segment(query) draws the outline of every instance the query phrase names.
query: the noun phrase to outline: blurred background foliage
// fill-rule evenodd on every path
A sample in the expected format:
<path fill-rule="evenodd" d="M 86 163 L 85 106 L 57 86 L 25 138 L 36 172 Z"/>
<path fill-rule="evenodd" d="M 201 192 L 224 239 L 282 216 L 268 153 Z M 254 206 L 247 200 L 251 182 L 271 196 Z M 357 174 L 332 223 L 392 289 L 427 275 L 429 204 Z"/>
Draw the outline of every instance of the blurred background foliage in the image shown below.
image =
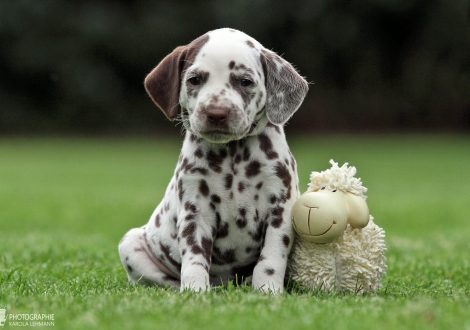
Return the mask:
<path fill-rule="evenodd" d="M 34 133 L 115 134 L 143 134 L 176 131 L 145 94 L 142 79 L 167 54 L 179 45 L 185 44 L 209 30 L 221 27 L 232 27 L 244 31 L 294 64 L 312 85 L 303 106 L 290 122 L 289 130 L 329 131 L 440 130 L 470 131 L 470 0 L 233 0 L 229 2 L 213 0 L 150 1 L 146 0 L 127 1 L 1 0 L 0 5 L 0 134 Z"/>

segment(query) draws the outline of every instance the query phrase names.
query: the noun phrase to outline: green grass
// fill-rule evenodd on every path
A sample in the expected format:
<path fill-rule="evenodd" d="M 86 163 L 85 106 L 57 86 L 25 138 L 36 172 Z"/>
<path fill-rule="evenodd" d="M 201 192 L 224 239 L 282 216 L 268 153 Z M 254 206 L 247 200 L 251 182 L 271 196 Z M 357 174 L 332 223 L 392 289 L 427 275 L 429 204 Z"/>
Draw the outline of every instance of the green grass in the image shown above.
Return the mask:
<path fill-rule="evenodd" d="M 292 151 L 297 159 L 302 190 L 306 189 L 310 172 L 328 169 L 331 157 L 341 165 L 346 161 L 358 168 L 358 175 L 368 189 L 368 204 L 377 224 L 385 229 L 389 272 L 383 280 L 384 287 L 376 295 L 356 296 L 342 293 L 292 292 L 277 296 L 264 295 L 246 287 L 217 289 L 208 294 L 180 293 L 162 289 L 134 287 L 128 284 L 117 254 L 117 244 L 127 229 L 144 224 L 161 198 L 172 174 L 181 144 L 180 140 L 110 139 L 0 139 L 0 307 L 14 314 L 54 314 L 54 329 L 327 329 L 470 329 L 470 137 L 447 135 L 380 135 L 360 136 L 341 135 L 290 138 Z"/>

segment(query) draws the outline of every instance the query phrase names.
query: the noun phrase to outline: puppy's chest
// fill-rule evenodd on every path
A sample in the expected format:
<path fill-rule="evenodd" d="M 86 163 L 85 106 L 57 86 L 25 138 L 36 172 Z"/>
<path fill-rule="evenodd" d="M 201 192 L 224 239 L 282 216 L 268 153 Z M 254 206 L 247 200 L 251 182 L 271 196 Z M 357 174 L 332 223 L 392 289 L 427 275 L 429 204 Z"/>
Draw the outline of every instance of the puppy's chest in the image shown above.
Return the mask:
<path fill-rule="evenodd" d="M 212 224 L 214 240 L 212 256 L 212 273 L 226 272 L 226 267 L 236 264 L 247 264 L 258 259 L 272 206 L 269 202 L 269 196 L 274 195 L 273 181 L 279 180 L 272 176 L 272 164 L 261 159 L 254 146 L 234 143 L 218 150 L 198 148 L 194 151 L 193 156 L 184 154 L 180 160 L 181 170 L 179 175 L 182 182 L 182 188 L 191 191 L 187 198 L 192 203 L 204 214 L 205 219 Z"/>
<path fill-rule="evenodd" d="M 262 159 L 260 152 L 253 144 L 248 143 L 244 144 L 238 142 L 234 142 L 219 150 L 205 149 L 201 146 L 197 146 L 189 150 L 182 150 L 176 175 L 181 187 L 185 186 L 191 191 L 192 197 L 198 199 L 198 204 L 204 203 L 204 199 L 209 199 L 211 208 L 215 209 L 227 216 L 236 214 L 245 219 L 255 219 L 256 215 L 249 211 L 251 207 L 244 208 L 243 205 L 260 206 L 266 205 L 266 196 L 270 190 L 275 190 L 269 180 L 273 181 L 273 164 Z"/>
<path fill-rule="evenodd" d="M 183 148 L 176 174 L 180 189 L 190 193 L 186 198 L 203 210 L 208 206 L 208 212 L 214 215 L 218 232 L 217 238 L 224 238 L 226 225 L 237 228 L 229 234 L 235 238 L 239 232 L 245 237 L 247 232 L 256 235 L 269 210 L 269 197 L 276 193 L 278 178 L 274 176 L 274 164 L 263 159 L 255 143 L 243 143 L 236 141 L 216 150 L 212 149 L 205 149 L 201 146 L 193 145 L 188 149 Z"/>

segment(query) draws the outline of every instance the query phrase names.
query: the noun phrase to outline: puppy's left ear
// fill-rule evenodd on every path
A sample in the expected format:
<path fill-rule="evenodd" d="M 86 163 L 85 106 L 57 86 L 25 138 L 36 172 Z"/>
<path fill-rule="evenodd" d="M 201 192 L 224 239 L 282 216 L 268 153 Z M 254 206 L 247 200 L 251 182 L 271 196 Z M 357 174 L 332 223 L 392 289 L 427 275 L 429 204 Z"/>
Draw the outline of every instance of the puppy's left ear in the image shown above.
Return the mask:
<path fill-rule="evenodd" d="M 308 83 L 294 68 L 291 64 L 278 55 L 268 50 L 264 49 L 261 53 L 261 61 L 264 71 L 267 95 L 266 100 L 266 113 L 269 121 L 275 124 L 284 124 L 299 108 L 308 91 Z"/>

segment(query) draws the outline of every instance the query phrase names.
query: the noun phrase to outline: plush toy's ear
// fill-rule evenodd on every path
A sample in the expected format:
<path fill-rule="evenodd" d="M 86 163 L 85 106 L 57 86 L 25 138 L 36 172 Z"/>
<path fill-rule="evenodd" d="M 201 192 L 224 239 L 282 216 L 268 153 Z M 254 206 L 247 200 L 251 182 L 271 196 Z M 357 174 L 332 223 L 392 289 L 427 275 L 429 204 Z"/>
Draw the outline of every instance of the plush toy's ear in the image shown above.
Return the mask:
<path fill-rule="evenodd" d="M 300 106 L 308 91 L 308 84 L 304 78 L 300 76 L 291 64 L 278 55 L 268 50 L 264 49 L 261 53 L 261 62 L 264 70 L 267 95 L 266 100 L 266 113 L 269 121 L 275 124 L 284 124 L 294 113 Z"/>
<path fill-rule="evenodd" d="M 368 206 L 365 200 L 361 197 L 357 195 L 350 193 L 345 193 L 348 207 L 349 214 L 348 221 L 350 225 L 354 228 L 363 228 L 368 225 L 370 215 Z"/>
<path fill-rule="evenodd" d="M 192 64 L 197 54 L 203 45 L 210 39 L 207 34 L 196 39 L 186 46 L 177 47 L 173 52 L 168 55 L 149 73 L 145 79 L 144 84 L 146 90 L 154 102 L 164 113 L 171 121 L 175 119 L 179 112 L 179 96 L 181 85 L 181 79 L 186 68 Z"/>

